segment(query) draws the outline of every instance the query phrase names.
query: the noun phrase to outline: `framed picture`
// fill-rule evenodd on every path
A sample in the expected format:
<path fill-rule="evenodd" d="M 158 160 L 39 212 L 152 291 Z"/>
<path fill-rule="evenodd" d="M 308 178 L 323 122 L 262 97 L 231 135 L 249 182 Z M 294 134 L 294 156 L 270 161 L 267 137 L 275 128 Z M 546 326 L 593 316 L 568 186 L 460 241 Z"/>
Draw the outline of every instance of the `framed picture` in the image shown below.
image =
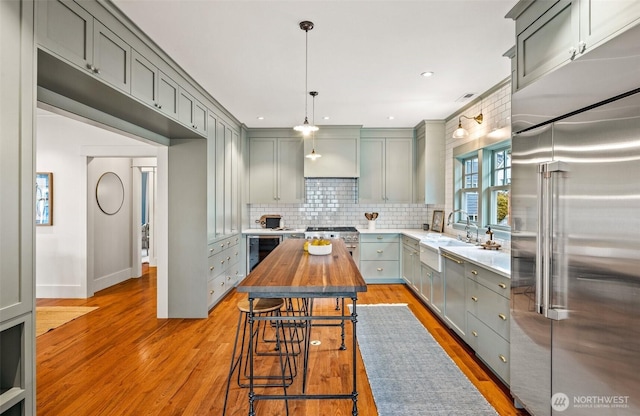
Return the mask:
<path fill-rule="evenodd" d="M 443 232 L 444 224 L 444 211 L 440 210 L 434 210 L 433 214 L 432 225 L 432 230 L 436 232 Z"/>
<path fill-rule="evenodd" d="M 53 225 L 53 174 L 50 172 L 37 172 L 36 176 L 35 215 L 36 225 L 49 226 Z"/>

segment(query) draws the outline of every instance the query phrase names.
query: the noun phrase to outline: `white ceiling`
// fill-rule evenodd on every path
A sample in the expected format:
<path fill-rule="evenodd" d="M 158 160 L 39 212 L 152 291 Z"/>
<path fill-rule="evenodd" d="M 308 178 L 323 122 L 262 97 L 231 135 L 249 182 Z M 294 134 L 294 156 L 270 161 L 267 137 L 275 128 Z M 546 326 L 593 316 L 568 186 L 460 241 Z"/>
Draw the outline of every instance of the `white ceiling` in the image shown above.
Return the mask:
<path fill-rule="evenodd" d="M 305 113 L 305 98 L 309 97 L 308 114 L 312 120 L 312 100 L 305 92 L 305 32 L 299 28 L 299 21 L 310 20 L 316 27 L 308 33 L 308 90 L 320 92 L 315 101 L 315 122 L 319 125 L 362 125 L 366 127 L 413 127 L 423 119 L 445 119 L 470 102 L 460 100 L 466 93 L 481 94 L 510 75 L 510 61 L 501 55 L 515 44 L 514 21 L 503 18 L 515 4 L 516 0 L 416 0 L 412 1 L 318 0 L 112 0 L 126 14 L 223 106 L 248 127 L 287 127 L 302 123 Z M 432 71 L 436 74 L 429 78 L 419 76 L 423 71 Z"/>

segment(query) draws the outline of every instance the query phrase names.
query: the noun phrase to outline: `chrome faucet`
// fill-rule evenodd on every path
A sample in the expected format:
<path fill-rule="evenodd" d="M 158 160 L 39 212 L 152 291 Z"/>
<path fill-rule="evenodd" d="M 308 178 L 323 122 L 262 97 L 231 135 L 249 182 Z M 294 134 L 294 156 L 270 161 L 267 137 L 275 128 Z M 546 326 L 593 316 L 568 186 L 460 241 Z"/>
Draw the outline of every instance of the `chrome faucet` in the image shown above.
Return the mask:
<path fill-rule="evenodd" d="M 468 243 L 472 242 L 472 238 L 470 229 L 475 226 L 476 232 L 475 244 L 479 244 L 479 231 L 478 227 L 475 223 L 471 223 L 469 214 L 465 210 L 458 209 L 451 212 L 448 217 L 447 222 L 447 226 L 450 226 L 452 223 L 453 213 L 459 212 L 465 215 L 466 217 L 465 234 L 466 232 L 466 242 Z"/>

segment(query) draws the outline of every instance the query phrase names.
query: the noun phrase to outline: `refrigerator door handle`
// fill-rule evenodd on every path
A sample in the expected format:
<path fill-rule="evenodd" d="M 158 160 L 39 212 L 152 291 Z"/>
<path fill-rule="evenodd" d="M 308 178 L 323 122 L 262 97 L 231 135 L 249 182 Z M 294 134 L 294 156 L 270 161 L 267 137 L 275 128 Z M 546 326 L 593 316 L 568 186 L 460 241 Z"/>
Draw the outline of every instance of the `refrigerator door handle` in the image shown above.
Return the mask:
<path fill-rule="evenodd" d="M 554 229 L 553 225 L 554 211 L 554 186 L 554 179 L 561 173 L 568 171 L 567 164 L 561 161 L 551 161 L 539 165 L 538 221 L 538 229 L 536 261 L 536 311 L 551 320 L 562 320 L 568 318 L 568 310 L 562 307 L 566 305 L 552 305 L 552 299 L 553 286 L 552 281 L 552 272 L 554 245 Z M 566 271 L 562 269 L 562 279 L 566 279 Z"/>

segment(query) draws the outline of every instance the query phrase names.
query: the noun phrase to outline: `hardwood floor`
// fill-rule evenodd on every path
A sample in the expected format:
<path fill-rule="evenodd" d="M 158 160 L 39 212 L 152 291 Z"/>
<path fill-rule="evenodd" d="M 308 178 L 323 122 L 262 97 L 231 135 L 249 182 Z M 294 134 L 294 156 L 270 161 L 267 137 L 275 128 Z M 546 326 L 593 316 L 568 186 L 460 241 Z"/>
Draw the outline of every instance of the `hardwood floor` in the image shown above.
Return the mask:
<path fill-rule="evenodd" d="M 238 316 L 236 304 L 246 296 L 232 291 L 210 313 L 208 319 L 156 319 L 156 285 L 155 268 L 150 268 L 140 277 L 101 291 L 89 299 L 38 299 L 37 305 L 57 305 L 98 306 L 98 309 L 37 338 L 37 414 L 54 416 L 109 415 L 222 415 L 225 386 Z M 450 333 L 404 285 L 372 285 L 359 297 L 358 303 L 408 303 L 410 308 L 473 383 L 501 415 L 527 415 L 524 411 L 516 410 L 506 388 L 492 377 L 463 344 Z M 317 380 L 308 387 L 317 393 L 325 388 L 350 390 L 350 351 L 337 351 L 340 342 L 339 329 L 328 327 L 313 328 L 313 337 L 323 343 L 312 351 L 309 380 Z M 320 401 L 290 401 L 290 415 L 351 415 L 351 400 Z M 363 416 L 378 415 L 362 363 L 359 358 L 359 414 Z M 247 415 L 247 391 L 232 384 L 227 415 Z M 260 401 L 256 407 L 257 416 L 284 415 L 284 405 L 278 401 Z M 334 313 L 335 299 L 316 300 L 316 311 L 327 314 Z"/>

